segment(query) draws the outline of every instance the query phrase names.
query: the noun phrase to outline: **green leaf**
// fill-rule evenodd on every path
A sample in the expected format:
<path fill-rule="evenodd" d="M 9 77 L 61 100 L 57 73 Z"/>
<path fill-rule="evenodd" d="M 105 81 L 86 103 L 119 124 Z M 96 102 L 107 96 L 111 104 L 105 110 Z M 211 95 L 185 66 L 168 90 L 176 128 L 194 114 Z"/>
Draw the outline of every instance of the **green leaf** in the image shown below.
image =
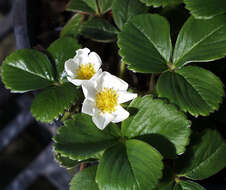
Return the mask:
<path fill-rule="evenodd" d="M 137 140 L 129 140 L 124 144 L 118 144 L 110 149 L 106 150 L 98 166 L 96 180 L 100 189 L 103 190 L 123 190 L 127 189 L 140 190 L 150 190 L 154 189 L 162 175 L 163 164 L 162 161 L 162 157 L 159 152 L 149 145 L 141 141 Z"/>
<path fill-rule="evenodd" d="M 101 14 L 103 14 L 110 10 L 112 6 L 113 0 L 98 0 L 98 2 Z"/>
<path fill-rule="evenodd" d="M 164 7 L 168 5 L 174 5 L 184 2 L 181 0 L 139 0 L 144 3 L 148 6 L 158 7 L 162 6 Z"/>
<path fill-rule="evenodd" d="M 58 118 L 61 113 L 62 115 L 65 110 L 69 109 L 71 105 L 77 101 L 79 97 L 79 93 L 78 89 L 72 84 L 70 83 L 66 83 L 61 86 L 56 86 L 48 88 L 39 93 L 35 98 L 33 102 L 31 107 L 31 111 L 35 118 L 40 121 L 48 123 L 53 121 L 54 119 L 58 119 Z"/>
<path fill-rule="evenodd" d="M 54 156 L 55 156 L 56 161 L 63 167 L 67 169 L 70 169 L 76 167 L 79 163 L 80 165 L 80 162 L 76 160 L 72 160 L 71 158 L 63 156 L 62 154 L 55 152 Z"/>
<path fill-rule="evenodd" d="M 75 14 L 67 23 L 62 30 L 60 34 L 60 37 L 71 36 L 69 37 L 77 38 L 77 37 L 80 32 L 80 27 L 82 23 L 83 19 L 83 15 L 79 14 Z"/>
<path fill-rule="evenodd" d="M 118 45 L 120 48 L 120 54 L 123 58 L 124 61 L 128 64 L 128 68 L 137 72 L 148 73 L 156 73 L 165 71 L 168 67 L 167 66 L 170 60 L 171 52 L 172 48 L 170 36 L 170 28 L 168 23 L 165 18 L 158 15 L 146 14 L 142 14 L 144 15 L 139 15 L 132 18 L 129 22 L 125 24 L 121 33 L 119 33 L 119 38 Z"/>
<path fill-rule="evenodd" d="M 183 176 L 192 179 L 196 180 L 200 180 L 205 179 L 215 174 L 221 170 L 226 166 L 225 157 L 226 159 L 226 145 L 225 141 L 217 131 L 208 129 L 201 134 L 196 135 L 196 140 L 192 141 L 193 143 L 189 148 L 185 155 L 177 162 L 181 168 L 180 175 L 178 176 Z"/>
<path fill-rule="evenodd" d="M 161 75 L 158 81 L 157 85 L 157 89 L 159 97 L 163 97 L 168 98 L 170 102 L 175 104 L 179 106 L 181 110 L 185 112 L 189 112 L 191 115 L 196 116 L 200 115 L 205 116 L 209 115 L 212 112 L 218 109 L 224 95 L 223 85 L 219 78 L 212 73 L 202 68 L 193 66 L 188 66 L 177 70 L 174 72 L 167 72 Z"/>
<path fill-rule="evenodd" d="M 117 30 L 114 26 L 107 21 L 107 20 L 96 17 L 93 18 L 85 23 L 81 26 L 81 35 L 82 35 L 95 41 L 102 42 L 111 42 L 116 40 L 118 31 Z"/>
<path fill-rule="evenodd" d="M 80 12 L 95 13 L 99 12 L 98 11 L 96 4 L 96 0 L 71 0 L 67 9 L 71 11 Z"/>
<path fill-rule="evenodd" d="M 44 88 L 51 85 L 55 82 L 54 75 L 54 70 L 47 56 L 35 50 L 28 49 L 24 49 L 22 50 L 18 50 L 9 55 L 4 61 L 1 68 L 1 74 L 2 80 L 6 87 L 7 88 L 9 89 L 13 92 L 25 92 L 38 89 Z"/>
<path fill-rule="evenodd" d="M 213 0 L 206 0 L 204 4 L 202 0 L 184 0 L 185 5 L 186 3 L 186 8 L 190 11 L 193 16 L 199 19 L 208 19 L 214 17 L 214 16 L 222 14 L 226 12 L 226 4 L 224 0 L 217 0 L 219 1 Z"/>
<path fill-rule="evenodd" d="M 85 168 L 85 169 L 81 171 L 72 178 L 70 185 L 70 190 L 99 190 L 96 181 L 95 183 L 95 178 L 96 174 L 97 166 L 90 166 L 92 167 Z"/>
<path fill-rule="evenodd" d="M 178 154 L 182 154 L 185 150 L 185 146 L 188 144 L 190 132 L 190 121 L 186 119 L 185 115 L 177 110 L 173 105 L 168 104 L 162 100 L 158 99 L 153 99 L 152 96 L 145 96 L 142 98 L 140 97 L 135 99 L 129 106 L 129 111 L 131 112 L 131 116 L 127 120 L 123 121 L 122 126 L 122 134 L 128 138 L 132 138 L 136 137 L 146 141 L 157 149 L 166 157 L 172 157 Z"/>
<path fill-rule="evenodd" d="M 98 0 L 98 7 L 97 5 L 96 0 L 71 0 L 68 7 L 68 10 L 81 12 L 94 13 L 99 14 L 98 8 L 99 5 L 100 13 L 103 14 L 110 10 L 112 5 L 112 0 Z"/>
<path fill-rule="evenodd" d="M 172 179 L 176 176 L 175 175 L 172 170 L 173 169 L 170 169 L 166 167 L 165 166 L 163 173 L 164 171 L 163 176 L 163 177 L 159 182 L 156 188 L 154 189 L 157 190 L 172 190 L 174 185 L 174 179 Z"/>
<path fill-rule="evenodd" d="M 65 77 L 66 79 L 66 72 L 64 71 L 64 67 L 65 61 L 75 56 L 75 51 L 81 47 L 76 40 L 70 37 L 62 37 L 55 41 L 49 46 L 48 50 L 54 58 L 56 66 L 57 74 L 58 79 L 62 81 Z"/>
<path fill-rule="evenodd" d="M 134 16 L 142 13 L 146 13 L 148 10 L 149 9 L 138 0 L 114 0 L 113 2 L 112 9 L 113 17 L 116 24 L 121 31 L 122 29 L 124 24 L 128 21 Z"/>
<path fill-rule="evenodd" d="M 209 20 L 201 20 L 190 17 L 186 22 L 179 33 L 174 52 L 173 58 L 173 62 L 175 66 L 180 67 L 191 62 L 206 62 L 216 60 L 222 58 L 226 55 L 226 16 L 222 15 Z"/>
<path fill-rule="evenodd" d="M 117 141 L 119 137 L 118 134 L 118 130 L 117 126 L 113 124 L 109 124 L 103 131 L 99 130 L 92 121 L 92 119 L 90 116 L 83 114 L 78 114 L 74 120 L 70 120 L 65 122 L 65 127 L 59 128 L 57 134 L 54 138 L 55 143 L 55 150 L 63 155 L 64 155 L 73 159 L 83 160 L 88 158 L 92 158 L 96 156 L 99 152 L 114 145 Z"/>
<path fill-rule="evenodd" d="M 200 185 L 199 184 L 192 181 L 184 180 L 181 181 L 177 184 L 176 185 L 173 190 L 205 190 L 205 188 Z"/>

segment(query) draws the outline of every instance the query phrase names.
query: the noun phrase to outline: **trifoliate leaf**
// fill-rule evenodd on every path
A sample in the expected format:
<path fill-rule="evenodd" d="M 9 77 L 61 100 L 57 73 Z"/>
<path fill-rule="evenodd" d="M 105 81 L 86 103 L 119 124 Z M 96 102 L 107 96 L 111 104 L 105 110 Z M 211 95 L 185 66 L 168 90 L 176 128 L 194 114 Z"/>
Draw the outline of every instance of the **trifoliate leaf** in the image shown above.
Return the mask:
<path fill-rule="evenodd" d="M 161 75 L 158 81 L 157 85 L 157 89 L 159 97 L 163 97 L 168 98 L 170 102 L 175 104 L 179 106 L 181 110 L 185 112 L 189 112 L 191 115 L 196 116 L 200 115 L 205 116 L 209 115 L 212 112 L 218 109 L 224 95 L 223 85 L 219 78 L 209 71 L 199 67 L 193 66 L 188 66 L 177 70 L 174 72 L 167 72 Z"/>

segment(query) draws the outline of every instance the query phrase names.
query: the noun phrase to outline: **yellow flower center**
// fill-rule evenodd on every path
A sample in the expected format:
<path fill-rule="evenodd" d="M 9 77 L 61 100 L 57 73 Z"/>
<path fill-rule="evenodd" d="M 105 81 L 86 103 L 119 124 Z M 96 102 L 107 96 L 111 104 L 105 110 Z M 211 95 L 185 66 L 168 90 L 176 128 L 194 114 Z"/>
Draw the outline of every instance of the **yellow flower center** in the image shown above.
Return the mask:
<path fill-rule="evenodd" d="M 96 105 L 99 110 L 103 113 L 112 113 L 116 111 L 116 107 L 118 104 L 118 95 L 115 90 L 114 90 L 110 88 L 104 88 L 104 89 L 96 94 Z"/>
<path fill-rule="evenodd" d="M 82 64 L 77 71 L 77 79 L 87 80 L 91 79 L 96 72 L 94 68 L 94 65 L 90 63 L 86 64 Z"/>

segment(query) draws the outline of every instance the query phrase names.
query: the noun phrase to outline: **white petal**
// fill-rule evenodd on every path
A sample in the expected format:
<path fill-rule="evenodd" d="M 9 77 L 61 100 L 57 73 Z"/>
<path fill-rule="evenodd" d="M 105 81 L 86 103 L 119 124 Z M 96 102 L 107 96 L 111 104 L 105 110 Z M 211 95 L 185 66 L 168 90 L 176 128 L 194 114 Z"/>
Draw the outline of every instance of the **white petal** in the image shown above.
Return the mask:
<path fill-rule="evenodd" d="M 68 77 L 67 76 L 67 80 L 77 86 L 79 86 L 83 84 L 83 83 L 87 81 L 88 80 L 82 80 L 74 78 Z"/>
<path fill-rule="evenodd" d="M 90 81 L 87 81 L 82 84 L 82 88 L 85 98 L 90 99 L 88 100 L 92 100 L 94 101 L 96 97 L 97 90 L 96 89 L 96 82 L 94 81 L 88 80 Z"/>
<path fill-rule="evenodd" d="M 91 101 L 87 99 L 85 99 L 82 106 L 82 113 L 85 113 L 92 116 L 95 108 L 95 102 Z"/>
<path fill-rule="evenodd" d="M 99 129 L 103 130 L 114 118 L 115 117 L 111 114 L 102 114 L 97 112 L 93 115 L 92 119 L 95 124 Z"/>
<path fill-rule="evenodd" d="M 136 98 L 137 96 L 137 94 L 135 93 L 133 93 L 125 91 L 118 91 L 117 94 L 119 95 L 118 100 L 119 105 L 120 104 L 131 100 Z"/>
<path fill-rule="evenodd" d="M 102 69 L 101 69 L 97 70 L 97 71 L 90 80 L 92 81 L 96 81 L 100 76 L 102 72 Z"/>
<path fill-rule="evenodd" d="M 101 59 L 97 53 L 93 52 L 92 51 L 89 55 L 89 63 L 94 64 L 94 67 L 95 71 L 98 71 L 100 68 L 102 64 L 102 63 Z"/>
<path fill-rule="evenodd" d="M 89 57 L 88 55 L 90 51 L 88 48 L 82 48 L 84 49 L 80 49 L 76 51 L 76 55 L 73 59 L 75 63 L 76 62 L 80 67 L 82 64 L 84 65 L 89 63 Z"/>
<path fill-rule="evenodd" d="M 103 72 L 99 78 L 97 82 L 97 87 L 98 91 L 103 89 L 106 88 L 112 88 L 117 91 L 119 90 L 126 91 L 128 88 L 128 84 L 124 81 L 117 77 L 107 72 Z"/>
<path fill-rule="evenodd" d="M 66 61 L 64 66 L 65 68 L 65 72 L 66 70 L 67 75 L 71 76 L 75 76 L 76 74 L 77 68 L 78 70 L 79 65 L 75 62 L 74 61 L 73 59 L 70 59 Z"/>
<path fill-rule="evenodd" d="M 116 115 L 115 119 L 112 120 L 113 123 L 117 123 L 122 121 L 128 118 L 129 116 L 129 112 L 127 111 L 122 107 L 121 106 L 117 106 L 116 111 L 114 113 L 115 117 Z"/>
<path fill-rule="evenodd" d="M 84 49 L 79 49 L 76 51 L 76 55 L 80 55 L 83 54 L 89 55 L 87 54 L 91 51 L 87 48 L 82 48 Z"/>

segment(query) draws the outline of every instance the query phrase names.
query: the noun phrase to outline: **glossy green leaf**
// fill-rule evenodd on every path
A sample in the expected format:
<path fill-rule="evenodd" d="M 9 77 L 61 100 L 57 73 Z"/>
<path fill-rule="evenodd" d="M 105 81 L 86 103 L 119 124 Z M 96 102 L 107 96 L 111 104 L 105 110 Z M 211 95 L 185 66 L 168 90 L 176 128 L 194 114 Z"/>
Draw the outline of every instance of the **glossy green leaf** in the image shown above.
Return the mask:
<path fill-rule="evenodd" d="M 223 85 L 219 78 L 212 73 L 202 68 L 193 66 L 188 66 L 177 70 L 174 72 L 167 72 L 161 75 L 158 81 L 157 85 L 157 89 L 159 97 L 163 97 L 168 98 L 170 102 L 175 104 L 179 106 L 184 112 L 188 112 L 194 116 L 202 115 L 203 116 L 207 116 L 212 112 L 218 109 L 224 95 Z"/>
<path fill-rule="evenodd" d="M 54 86 L 46 89 L 39 93 L 35 98 L 33 102 L 31 107 L 31 111 L 35 118 L 40 121 L 48 123 L 53 121 L 54 119 L 58 119 L 58 118 L 61 113 L 62 115 L 65 110 L 69 109 L 72 104 L 75 104 L 79 97 L 79 91 L 73 84 L 69 83 L 66 83 L 61 86 Z"/>
<path fill-rule="evenodd" d="M 70 169 L 76 167 L 79 163 L 80 165 L 80 162 L 76 160 L 72 160 L 71 158 L 64 156 L 62 154 L 55 152 L 55 159 L 60 165 L 61 166 L 67 169 Z"/>
<path fill-rule="evenodd" d="M 116 40 L 118 31 L 117 30 L 115 27 L 106 20 L 101 18 L 95 17 L 85 23 L 81 26 L 81 35 L 82 35 L 95 41 L 102 42 L 111 42 Z"/>
<path fill-rule="evenodd" d="M 178 184 L 176 184 L 173 190 L 205 190 L 205 188 L 200 185 L 199 184 L 192 181 L 185 180 L 181 180 Z"/>
<path fill-rule="evenodd" d="M 96 4 L 96 0 L 70 0 L 70 1 L 69 5 L 67 9 L 71 11 L 80 12 L 95 13 L 97 13 L 98 12 Z"/>
<path fill-rule="evenodd" d="M 199 19 L 208 19 L 214 17 L 214 16 L 222 14 L 226 12 L 226 2 L 223 0 L 205 0 L 205 2 L 204 4 L 202 0 L 184 0 L 187 9 L 190 10 L 191 14 L 195 17 Z"/>
<path fill-rule="evenodd" d="M 118 45 L 120 48 L 120 54 L 123 58 L 124 61 L 128 64 L 128 68 L 137 72 L 148 73 L 156 73 L 165 71 L 168 67 L 167 66 L 170 60 L 171 52 L 172 48 L 170 36 L 170 28 L 168 23 L 165 18 L 158 15 L 146 14 L 142 14 L 144 15 L 139 15 L 132 18 L 129 22 L 125 24 L 122 31 L 119 35 Z"/>
<path fill-rule="evenodd" d="M 181 168 L 180 175 L 188 178 L 196 180 L 200 180 L 205 179 L 215 174 L 221 170 L 226 166 L 225 157 L 226 159 L 226 143 L 225 141 L 217 131 L 208 129 L 210 130 L 207 130 L 203 132 L 203 133 L 196 136 L 196 140 L 192 141 L 193 143 L 189 148 L 185 155 L 180 159 L 178 163 L 180 163 Z"/>
<path fill-rule="evenodd" d="M 77 38 L 77 37 L 80 32 L 80 27 L 82 23 L 83 19 L 84 16 L 80 14 L 75 14 L 67 23 L 62 30 L 60 34 L 60 37 L 71 36 L 69 37 Z"/>
<path fill-rule="evenodd" d="M 148 6 L 158 7 L 162 6 L 164 7 L 168 5 L 174 5 L 184 2 L 181 0 L 139 0 L 144 3 Z"/>
<path fill-rule="evenodd" d="M 137 137 L 149 143 L 161 152 L 164 156 L 168 157 L 172 157 L 178 154 L 182 154 L 185 150 L 185 146 L 189 143 L 190 128 L 189 128 L 191 124 L 189 120 L 186 119 L 185 115 L 177 110 L 175 106 L 168 104 L 162 100 L 158 99 L 155 99 L 151 96 L 145 96 L 142 98 L 140 97 L 136 99 L 130 104 L 129 109 L 131 116 L 127 120 L 123 121 L 122 126 L 122 134 L 129 138 Z"/>
<path fill-rule="evenodd" d="M 179 33 L 174 52 L 173 60 L 174 66 L 180 67 L 191 62 L 206 62 L 211 61 L 222 58 L 226 55 L 226 15 L 217 16 L 209 20 L 205 20 L 195 19 L 192 17 L 189 18 L 184 25 Z"/>
<path fill-rule="evenodd" d="M 100 190 L 131 190 L 129 189 L 138 190 L 150 190 L 154 189 L 162 175 L 163 164 L 162 161 L 162 157 L 159 152 L 149 145 L 144 142 L 137 140 L 129 140 L 122 144 L 118 144 L 110 149 L 106 150 L 98 166 L 96 180 L 98 184 Z"/>
<path fill-rule="evenodd" d="M 64 80 L 62 79 L 66 78 L 66 73 L 64 69 L 64 65 L 66 60 L 67 60 L 74 57 L 76 53 L 75 53 L 77 49 L 78 49 L 81 47 L 76 40 L 70 37 L 64 37 L 60 38 L 54 42 L 49 46 L 48 50 L 51 54 L 55 61 L 57 73 L 57 76 L 59 80 Z"/>
<path fill-rule="evenodd" d="M 121 31 L 122 29 L 124 24 L 128 21 L 134 16 L 142 13 L 146 13 L 148 10 L 148 8 L 138 0 L 114 0 L 113 2 L 112 9 L 113 17 L 116 24 Z"/>
<path fill-rule="evenodd" d="M 112 7 L 113 0 L 98 0 L 98 4 L 100 9 L 101 14 L 103 14 L 110 10 Z"/>
<path fill-rule="evenodd" d="M 75 175 L 72 179 L 70 185 L 70 190 L 99 190 L 96 182 L 95 181 L 97 166 L 93 166 L 86 168 Z"/>
<path fill-rule="evenodd" d="M 78 114 L 74 120 L 70 120 L 65 122 L 65 126 L 59 129 L 58 130 L 57 134 L 54 138 L 55 144 L 55 150 L 63 155 L 64 155 L 73 159 L 78 159 L 80 160 L 94 157 L 101 151 L 107 148 L 113 146 L 117 142 L 118 138 L 118 130 L 119 130 L 117 126 L 113 124 L 109 124 L 103 131 L 99 130 L 92 121 L 92 119 L 90 116 L 83 114 Z"/>
<path fill-rule="evenodd" d="M 7 88 L 11 90 L 13 92 L 25 92 L 38 89 L 44 88 L 51 85 L 55 82 L 54 75 L 54 70 L 47 56 L 38 51 L 29 49 L 25 49 L 23 50 L 18 50 L 9 55 L 4 61 L 1 68 L 1 76 L 2 80 L 6 87 Z"/>

